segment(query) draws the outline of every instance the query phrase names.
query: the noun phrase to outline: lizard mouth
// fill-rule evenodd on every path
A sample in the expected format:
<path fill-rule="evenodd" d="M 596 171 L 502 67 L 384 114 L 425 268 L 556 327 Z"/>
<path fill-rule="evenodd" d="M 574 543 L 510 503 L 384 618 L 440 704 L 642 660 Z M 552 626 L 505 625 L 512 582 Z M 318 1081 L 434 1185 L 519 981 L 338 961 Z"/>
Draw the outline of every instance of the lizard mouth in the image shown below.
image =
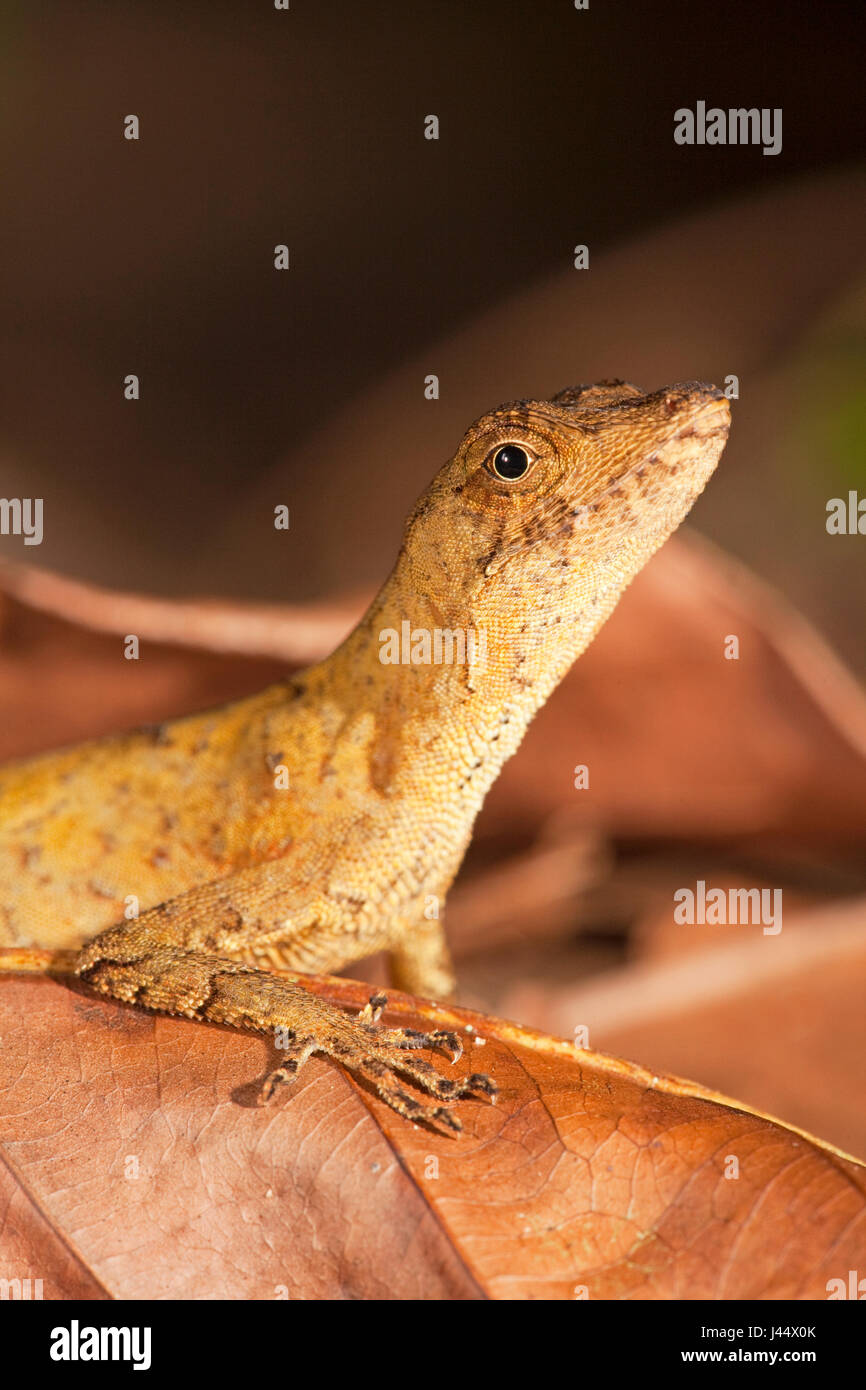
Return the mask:
<path fill-rule="evenodd" d="M 690 506 L 714 472 L 728 438 L 730 427 L 730 406 L 726 396 L 712 387 L 711 393 L 689 398 L 681 412 L 681 418 L 667 434 L 659 449 L 651 451 L 646 461 L 650 478 L 657 467 L 662 473 L 661 483 L 664 488 L 688 494 Z"/>
<path fill-rule="evenodd" d="M 633 427 L 638 442 L 621 469 L 587 501 L 575 507 L 572 515 L 583 521 L 600 513 L 620 513 L 620 528 L 624 530 L 655 530 L 657 525 L 671 531 L 683 517 L 713 474 L 728 437 L 730 426 L 730 408 L 728 400 L 718 388 L 700 383 L 684 383 L 626 403 L 634 412 Z"/>
<path fill-rule="evenodd" d="M 660 400 L 661 404 L 657 426 L 659 441 L 641 456 L 631 461 L 623 471 L 619 483 L 632 476 L 642 477 L 644 471 L 658 464 L 666 468 L 671 477 L 682 471 L 692 473 L 696 478 L 702 474 L 704 483 L 715 467 L 728 436 L 730 425 L 730 408 L 728 400 L 718 389 L 690 383 L 686 386 L 670 388 L 645 399 L 647 404 Z M 665 419 L 664 412 L 669 412 L 670 422 Z"/>
<path fill-rule="evenodd" d="M 723 393 L 714 387 L 696 389 L 691 388 L 683 406 L 678 405 L 676 396 L 666 392 L 666 398 L 673 401 L 673 409 L 682 411 L 686 418 L 678 424 L 669 438 L 677 440 L 692 438 L 707 440 L 717 437 L 723 441 L 727 439 L 730 426 L 730 405 Z M 675 392 L 684 388 L 673 388 Z"/>

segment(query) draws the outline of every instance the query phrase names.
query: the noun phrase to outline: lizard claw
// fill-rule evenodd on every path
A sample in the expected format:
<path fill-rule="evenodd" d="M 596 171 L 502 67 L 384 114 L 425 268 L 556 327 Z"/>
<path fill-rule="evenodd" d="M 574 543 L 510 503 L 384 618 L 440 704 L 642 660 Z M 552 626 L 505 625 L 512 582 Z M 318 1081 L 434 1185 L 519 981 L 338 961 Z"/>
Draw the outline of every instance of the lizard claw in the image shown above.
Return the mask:
<path fill-rule="evenodd" d="M 426 1049 L 441 1049 L 452 1053 L 451 1062 L 455 1063 L 463 1056 L 463 1044 L 458 1034 L 449 1030 L 437 1030 L 425 1033 L 414 1029 L 406 1028 L 389 1030 L 382 1035 L 384 1039 L 407 1050 Z"/>
<path fill-rule="evenodd" d="M 374 1024 L 378 1022 L 388 1001 L 386 994 L 376 994 L 371 996 L 368 1002 L 359 1012 L 357 1016 L 359 1022 L 367 1024 Z"/>

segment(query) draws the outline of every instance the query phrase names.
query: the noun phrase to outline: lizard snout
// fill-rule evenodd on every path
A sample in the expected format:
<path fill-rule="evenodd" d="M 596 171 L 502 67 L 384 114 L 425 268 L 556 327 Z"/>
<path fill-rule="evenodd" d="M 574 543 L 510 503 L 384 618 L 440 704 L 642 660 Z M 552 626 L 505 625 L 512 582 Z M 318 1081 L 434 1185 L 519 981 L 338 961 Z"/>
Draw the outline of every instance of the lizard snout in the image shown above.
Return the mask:
<path fill-rule="evenodd" d="M 644 396 L 627 397 L 605 411 L 597 437 L 601 469 L 590 451 L 591 465 L 603 480 L 589 507 L 576 507 L 575 514 L 587 511 L 595 516 L 597 538 L 605 550 L 618 545 L 625 536 L 645 535 L 654 545 L 680 523 L 716 468 L 730 429 L 730 405 L 723 392 L 713 385 L 701 382 L 689 382 L 670 386 Z M 604 466 L 612 455 L 620 459 L 620 467 L 606 478 Z"/>

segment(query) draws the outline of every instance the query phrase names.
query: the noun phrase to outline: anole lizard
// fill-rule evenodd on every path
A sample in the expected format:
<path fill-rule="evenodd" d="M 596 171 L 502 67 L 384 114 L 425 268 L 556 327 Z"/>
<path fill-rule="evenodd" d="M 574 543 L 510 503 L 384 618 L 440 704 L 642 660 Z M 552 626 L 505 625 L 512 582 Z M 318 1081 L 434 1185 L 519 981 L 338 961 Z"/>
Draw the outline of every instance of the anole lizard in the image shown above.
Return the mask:
<path fill-rule="evenodd" d="M 420 1048 L 461 1048 L 454 1033 L 379 1029 L 380 995 L 355 1018 L 267 968 L 330 972 L 382 949 L 390 951 L 395 985 L 417 994 L 446 998 L 455 984 L 438 908 L 456 874 L 486 793 L 536 712 L 615 607 L 626 585 L 682 520 L 718 462 L 729 430 L 729 403 L 715 387 L 690 382 L 647 394 L 619 381 L 564 390 L 550 401 L 515 401 L 479 418 L 411 512 L 396 565 L 359 625 L 327 660 L 230 706 L 38 757 L 0 769 L 0 944 L 80 949 L 75 971 L 91 988 L 119 1000 L 215 1023 L 280 1033 L 286 1058 L 265 1089 L 296 1073 L 313 1051 L 329 1054 L 371 1085 L 400 1115 L 461 1127 L 448 1102 L 496 1089 L 484 1075 L 448 1080 L 415 1054 Z M 382 660 L 396 633 L 407 659 Z M 429 1105 L 407 1089 L 401 1074 L 434 1099 Z"/>

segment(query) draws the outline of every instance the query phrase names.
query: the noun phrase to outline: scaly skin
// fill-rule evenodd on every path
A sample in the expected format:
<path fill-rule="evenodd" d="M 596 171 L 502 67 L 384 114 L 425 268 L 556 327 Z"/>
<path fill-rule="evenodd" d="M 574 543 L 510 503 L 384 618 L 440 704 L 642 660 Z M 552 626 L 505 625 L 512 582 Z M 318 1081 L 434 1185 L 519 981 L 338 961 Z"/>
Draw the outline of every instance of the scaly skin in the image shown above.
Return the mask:
<path fill-rule="evenodd" d="M 266 970 L 268 962 L 329 973 L 383 948 L 390 951 L 397 983 L 414 992 L 446 997 L 454 982 L 440 920 L 433 913 L 456 875 L 485 795 L 541 705 L 614 608 L 624 588 L 684 517 L 716 465 L 730 428 L 728 403 L 715 388 L 691 382 L 651 394 L 618 382 L 570 389 L 548 402 L 520 401 L 491 412 L 474 424 L 411 513 L 395 568 L 360 624 L 328 659 L 283 683 L 231 706 L 18 763 L 0 771 L 0 945 L 81 946 L 77 972 L 94 989 L 130 1003 L 265 1032 L 281 1026 L 292 1041 L 276 1080 L 294 1074 L 312 1050 L 326 1052 L 369 1081 L 399 1113 L 460 1127 L 447 1105 L 426 1106 L 405 1090 L 394 1073 L 406 1073 L 438 1101 L 493 1088 L 484 1076 L 446 1082 L 428 1063 L 405 1055 L 421 1046 L 460 1046 L 452 1035 L 377 1030 L 379 998 L 355 1019 Z M 486 660 L 472 663 L 388 664 L 381 662 L 382 633 L 408 621 L 413 630 L 456 629 L 486 635 Z M 491 463 L 503 445 L 521 446 L 530 461 L 524 476 L 509 481 L 497 476 Z M 131 894 L 141 915 L 124 921 Z M 288 789 L 274 774 L 288 768 Z"/>

